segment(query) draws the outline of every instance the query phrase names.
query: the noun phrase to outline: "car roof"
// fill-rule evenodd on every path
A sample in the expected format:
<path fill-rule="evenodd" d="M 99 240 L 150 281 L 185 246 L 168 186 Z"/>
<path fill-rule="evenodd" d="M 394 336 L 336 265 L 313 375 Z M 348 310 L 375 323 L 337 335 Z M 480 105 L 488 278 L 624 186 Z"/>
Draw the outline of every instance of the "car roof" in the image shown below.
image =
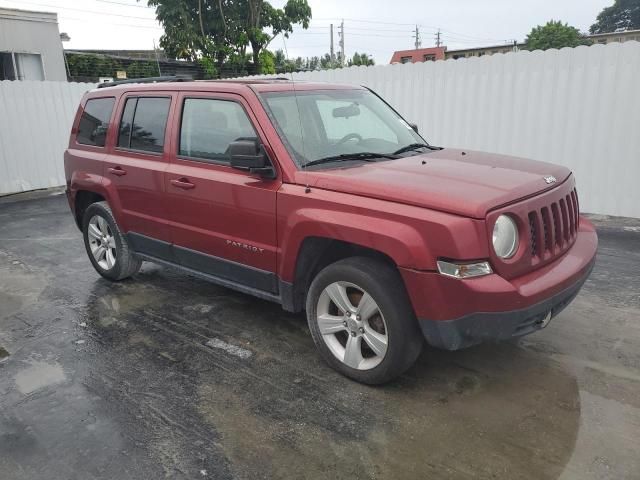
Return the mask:
<path fill-rule="evenodd" d="M 115 81 L 113 86 L 104 85 L 91 91 L 91 93 L 98 93 L 105 96 L 110 93 L 138 91 L 142 92 L 157 91 L 205 91 L 235 93 L 246 93 L 249 89 L 256 92 L 297 91 L 347 89 L 363 89 L 356 85 L 316 82 L 293 81 L 289 79 L 278 77 L 280 78 L 258 78 L 185 81 L 181 80 L 144 83 L 138 83 L 132 82 L 119 84 Z"/>

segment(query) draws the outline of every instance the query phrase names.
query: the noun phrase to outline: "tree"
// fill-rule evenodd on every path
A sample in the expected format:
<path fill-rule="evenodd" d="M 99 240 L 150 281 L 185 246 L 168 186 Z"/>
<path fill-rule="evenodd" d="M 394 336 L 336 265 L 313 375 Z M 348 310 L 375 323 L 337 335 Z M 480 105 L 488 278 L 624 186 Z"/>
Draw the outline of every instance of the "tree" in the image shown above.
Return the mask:
<path fill-rule="evenodd" d="M 212 59 L 208 57 L 204 57 L 200 59 L 199 58 L 198 63 L 202 69 L 204 77 L 204 79 L 211 79 L 216 78 L 218 74 L 218 70 L 216 68 Z"/>
<path fill-rule="evenodd" d="M 348 62 L 348 66 L 358 66 L 362 65 L 367 66 L 371 66 L 375 64 L 375 61 L 371 58 L 365 53 L 360 54 L 355 52 L 352 58 Z"/>
<path fill-rule="evenodd" d="M 265 48 L 275 37 L 281 33 L 288 38 L 293 29 L 293 24 L 302 24 L 304 30 L 308 28 L 311 17 L 311 9 L 306 0 L 288 0 L 283 9 L 276 9 L 269 3 L 263 0 L 242 0 L 248 5 L 248 15 L 246 25 L 247 37 L 252 50 L 254 64 L 260 73 L 260 51 Z M 264 31 L 269 28 L 270 34 Z"/>
<path fill-rule="evenodd" d="M 640 29 L 640 0 L 615 0 L 614 5 L 604 8 L 597 18 L 596 22 L 590 28 L 590 34 L 596 34 L 614 32 L 619 29 L 631 30 L 636 29 Z"/>
<path fill-rule="evenodd" d="M 292 33 L 294 24 L 301 24 L 304 29 L 308 28 L 311 17 L 311 10 L 306 0 L 288 0 L 283 8 L 274 8 L 268 1 L 262 0 L 147 0 L 148 5 L 155 7 L 157 19 L 165 29 L 160 41 L 161 46 L 171 57 L 194 60 L 205 57 L 215 59 L 216 71 L 222 71 L 224 63 L 231 59 L 244 61 L 247 57 L 247 47 L 251 46 L 251 56 L 255 73 L 261 73 L 261 53 L 277 35 L 282 34 L 287 37 Z M 244 70 L 247 64 L 237 64 Z"/>
<path fill-rule="evenodd" d="M 525 40 L 526 50 L 546 50 L 551 48 L 576 47 L 580 45 L 588 45 L 593 43 L 585 37 L 578 29 L 560 21 L 551 20 L 546 25 L 534 27 Z"/>
<path fill-rule="evenodd" d="M 274 54 L 270 51 L 265 49 L 260 52 L 260 57 L 261 73 L 266 74 L 276 74 L 276 66 L 275 62 L 276 58 Z"/>

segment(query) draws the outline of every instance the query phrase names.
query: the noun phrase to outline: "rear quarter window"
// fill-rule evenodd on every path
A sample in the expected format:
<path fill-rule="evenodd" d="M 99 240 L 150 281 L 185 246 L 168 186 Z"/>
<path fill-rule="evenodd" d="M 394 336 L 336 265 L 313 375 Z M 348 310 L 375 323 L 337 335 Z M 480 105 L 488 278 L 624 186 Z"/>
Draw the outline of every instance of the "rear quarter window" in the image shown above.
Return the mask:
<path fill-rule="evenodd" d="M 115 101 L 115 97 L 108 97 L 102 98 L 89 99 L 86 103 L 78 127 L 78 131 L 76 141 L 80 144 L 100 147 L 104 147 L 109 124 Z"/>

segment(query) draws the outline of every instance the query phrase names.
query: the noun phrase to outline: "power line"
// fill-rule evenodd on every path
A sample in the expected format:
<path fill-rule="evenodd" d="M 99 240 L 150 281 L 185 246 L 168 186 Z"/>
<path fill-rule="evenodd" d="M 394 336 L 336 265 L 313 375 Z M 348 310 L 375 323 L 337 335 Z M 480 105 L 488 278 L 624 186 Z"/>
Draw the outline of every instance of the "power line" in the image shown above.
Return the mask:
<path fill-rule="evenodd" d="M 444 32 L 458 36 L 465 37 L 472 40 L 501 42 L 506 40 L 494 39 L 465 34 L 445 29 L 441 29 L 435 26 L 417 23 L 418 27 L 425 29 L 432 30 L 434 33 L 440 30 Z M 408 23 L 393 22 L 374 20 L 362 19 L 346 18 L 343 20 L 347 20 L 351 22 L 361 23 L 380 24 L 386 25 L 409 26 L 415 27 L 416 24 Z M 314 20 L 335 20 L 335 18 L 317 18 Z"/>
<path fill-rule="evenodd" d="M 25 4 L 48 8 L 68 10 L 98 15 L 105 15 L 136 19 L 151 21 L 156 21 L 155 18 L 144 17 L 128 15 L 99 11 L 90 10 L 70 7 L 66 7 L 55 5 L 40 3 L 24 1 L 25 0 L 16 1 L 18 0 L 7 0 L 12 3 Z"/>
<path fill-rule="evenodd" d="M 354 27 L 350 26 L 349 29 L 352 30 L 371 32 L 381 32 L 404 33 L 410 33 L 414 30 L 404 29 L 382 29 L 370 27 Z M 314 25 L 310 26 L 306 29 L 301 26 L 294 25 L 294 32 L 305 32 L 309 30 L 316 30 L 320 29 L 329 30 L 331 24 L 329 25 Z"/>
<path fill-rule="evenodd" d="M 368 20 L 357 19 L 351 18 L 345 18 L 341 20 L 346 20 L 351 22 L 362 23 L 383 24 L 390 25 L 409 26 L 413 26 L 416 24 L 408 23 L 400 23 L 380 21 Z M 326 21 L 337 20 L 337 18 L 317 18 L 317 20 L 324 20 Z"/>
<path fill-rule="evenodd" d="M 150 9 L 155 8 L 147 5 L 133 4 L 126 3 L 114 1 L 112 0 L 95 0 L 99 2 L 112 4 L 124 6 L 128 7 L 132 7 L 148 9 Z"/>
<path fill-rule="evenodd" d="M 162 27 L 158 26 L 142 25 L 129 24 L 107 21 L 102 21 L 101 23 L 110 25 L 128 27 L 139 29 L 150 29 L 164 31 Z M 87 22 L 87 18 L 81 18 L 68 16 L 64 13 L 59 17 L 65 21 L 72 21 Z"/>

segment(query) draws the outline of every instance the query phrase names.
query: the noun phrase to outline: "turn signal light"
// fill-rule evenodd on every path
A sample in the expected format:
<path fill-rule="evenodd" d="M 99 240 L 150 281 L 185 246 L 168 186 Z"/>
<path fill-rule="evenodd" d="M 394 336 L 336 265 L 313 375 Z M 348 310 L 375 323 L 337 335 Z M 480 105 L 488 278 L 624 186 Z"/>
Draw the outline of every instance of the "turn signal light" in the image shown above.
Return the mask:
<path fill-rule="evenodd" d="M 439 260 L 437 263 L 438 270 L 440 274 L 456 278 L 470 278 L 487 275 L 492 273 L 492 269 L 487 261 L 471 263 L 455 263 Z"/>

